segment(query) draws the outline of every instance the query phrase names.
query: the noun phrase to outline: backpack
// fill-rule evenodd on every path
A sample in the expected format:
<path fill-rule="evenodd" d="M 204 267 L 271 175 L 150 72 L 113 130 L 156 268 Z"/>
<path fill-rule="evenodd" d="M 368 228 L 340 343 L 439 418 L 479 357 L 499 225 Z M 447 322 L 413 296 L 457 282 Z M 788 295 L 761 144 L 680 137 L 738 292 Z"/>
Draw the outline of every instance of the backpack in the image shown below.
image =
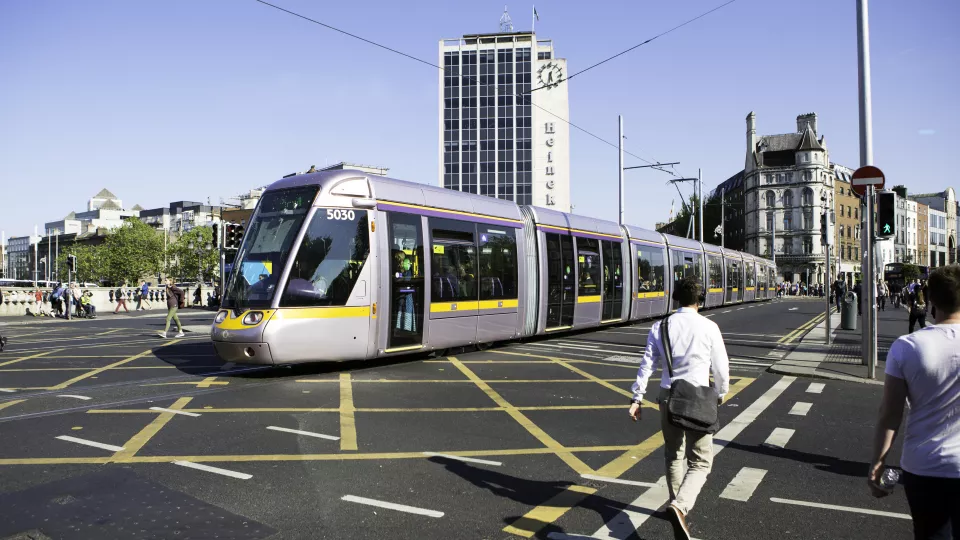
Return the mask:
<path fill-rule="evenodd" d="M 123 293 L 122 288 L 118 288 L 117 290 L 116 288 L 115 295 L 116 299 L 123 299 Z"/>

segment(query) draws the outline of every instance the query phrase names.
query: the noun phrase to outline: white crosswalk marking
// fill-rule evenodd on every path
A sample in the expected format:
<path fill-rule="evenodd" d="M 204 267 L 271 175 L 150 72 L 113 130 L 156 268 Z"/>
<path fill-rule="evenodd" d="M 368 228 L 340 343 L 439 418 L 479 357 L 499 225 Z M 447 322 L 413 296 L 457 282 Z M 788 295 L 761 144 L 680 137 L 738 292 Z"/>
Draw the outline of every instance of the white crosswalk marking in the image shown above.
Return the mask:
<path fill-rule="evenodd" d="M 801 402 L 797 402 L 789 412 L 790 415 L 806 416 L 812 406 L 812 403 Z"/>
<path fill-rule="evenodd" d="M 811 383 L 806 390 L 807 393 L 811 393 L 818 394 L 822 393 L 823 389 L 824 389 L 825 385 L 824 383 Z"/>
<path fill-rule="evenodd" d="M 770 447 L 777 448 L 785 448 L 790 439 L 795 432 L 793 429 L 779 428 L 775 428 L 771 434 L 763 444 Z"/>
<path fill-rule="evenodd" d="M 720 498 L 735 500 L 744 502 L 748 501 L 767 472 L 767 470 L 744 467 L 740 471 L 722 492 Z"/>
<path fill-rule="evenodd" d="M 661 477 L 656 486 L 647 490 L 629 505 L 628 509 L 623 510 L 593 534 L 594 538 L 609 540 L 623 540 L 630 537 L 658 509 L 670 499 L 665 477 Z M 719 453 L 777 399 L 796 378 L 790 375 L 782 378 L 714 436 L 714 456 Z"/>

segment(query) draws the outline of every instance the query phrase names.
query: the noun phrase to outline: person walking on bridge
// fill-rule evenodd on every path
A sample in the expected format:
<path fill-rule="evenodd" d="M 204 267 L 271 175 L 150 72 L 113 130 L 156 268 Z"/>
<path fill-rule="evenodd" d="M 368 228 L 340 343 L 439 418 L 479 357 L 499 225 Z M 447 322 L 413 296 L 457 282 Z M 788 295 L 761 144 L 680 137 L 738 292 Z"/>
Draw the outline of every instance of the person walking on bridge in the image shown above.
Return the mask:
<path fill-rule="evenodd" d="M 717 323 L 697 313 L 703 294 L 701 281 L 693 278 L 685 278 L 677 282 L 673 298 L 681 306 L 676 312 L 653 324 L 647 339 L 646 347 L 634 385 L 629 414 L 634 421 L 641 419 L 641 405 L 647 384 L 658 360 L 661 364 L 662 370 L 658 400 L 664 444 L 667 483 L 670 499 L 664 511 L 673 526 L 675 539 L 689 540 L 691 536 L 686 520 L 712 468 L 713 456 L 713 434 L 718 426 L 717 408 L 729 389 L 729 361 L 721 333 Z M 681 410 L 681 398 L 689 403 L 695 403 L 697 411 Z M 714 379 L 710 389 L 711 371 Z"/>
<path fill-rule="evenodd" d="M 885 370 L 884 390 L 874 436 L 873 455 L 868 478 L 869 489 L 875 497 L 885 497 L 891 493 L 896 480 L 885 476 L 885 461 L 900 429 L 905 406 L 909 402 L 900 466 L 904 472 L 902 481 L 913 521 L 915 539 L 941 539 L 960 538 L 960 402 L 957 398 L 960 393 L 960 311 L 960 265 L 954 264 L 936 269 L 929 277 L 929 300 L 937 309 L 936 324 L 897 339 L 889 349 Z"/>

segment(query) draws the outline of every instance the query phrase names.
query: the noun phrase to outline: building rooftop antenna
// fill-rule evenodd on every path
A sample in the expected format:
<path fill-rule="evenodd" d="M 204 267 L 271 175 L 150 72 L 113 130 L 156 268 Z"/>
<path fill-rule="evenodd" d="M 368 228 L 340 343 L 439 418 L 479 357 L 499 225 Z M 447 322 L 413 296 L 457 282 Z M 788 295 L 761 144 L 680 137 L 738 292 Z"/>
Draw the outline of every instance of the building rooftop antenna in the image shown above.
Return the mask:
<path fill-rule="evenodd" d="M 510 33 L 514 31 L 512 20 L 508 13 L 506 4 L 504 10 L 499 22 L 499 28 L 501 33 Z"/>

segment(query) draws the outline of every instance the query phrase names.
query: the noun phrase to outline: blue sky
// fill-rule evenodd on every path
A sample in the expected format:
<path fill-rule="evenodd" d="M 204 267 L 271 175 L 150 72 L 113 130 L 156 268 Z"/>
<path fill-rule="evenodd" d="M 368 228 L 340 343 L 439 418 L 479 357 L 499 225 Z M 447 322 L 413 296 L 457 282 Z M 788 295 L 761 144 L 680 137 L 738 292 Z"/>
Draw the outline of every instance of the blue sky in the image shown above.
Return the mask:
<path fill-rule="evenodd" d="M 288 173 L 343 160 L 390 167 L 391 176 L 433 184 L 437 183 L 437 73 L 434 69 L 247 0 L 182 0 L 131 2 L 124 0 L 7 0 L 0 3 L 0 224 L 8 236 L 32 233 L 33 227 L 84 208 L 87 199 L 105 186 L 130 206 L 158 207 L 175 200 L 219 200 L 268 183 Z M 711 188 L 744 167 L 746 113 L 756 111 L 759 134 L 792 132 L 797 114 L 816 111 L 834 163 L 858 166 L 858 132 L 855 0 L 809 0 L 805 2 L 738 0 L 730 6 L 569 82 L 570 121 L 615 143 L 617 114 L 624 114 L 628 149 L 650 159 L 681 162 L 677 171 L 691 177 L 702 167 L 706 185 Z M 954 0 L 873 1 L 870 6 L 872 51 L 875 163 L 885 171 L 889 184 L 904 183 L 913 191 L 938 191 L 949 185 L 960 187 L 953 173 L 960 119 L 956 96 L 960 81 L 960 4 Z M 278 5 L 435 62 L 438 39 L 496 30 L 503 2 L 420 2 L 274 0 Z M 720 4 L 722 0 L 565 2 L 540 1 L 537 37 L 553 39 L 572 73 Z M 616 215 L 617 151 L 574 129 L 571 142 L 572 193 L 577 213 L 601 217 Z M 642 170 L 627 172 L 627 222 L 648 227 L 665 219 L 676 193 L 661 172 Z M 508 4 L 517 30 L 529 29 L 531 4 Z"/>

